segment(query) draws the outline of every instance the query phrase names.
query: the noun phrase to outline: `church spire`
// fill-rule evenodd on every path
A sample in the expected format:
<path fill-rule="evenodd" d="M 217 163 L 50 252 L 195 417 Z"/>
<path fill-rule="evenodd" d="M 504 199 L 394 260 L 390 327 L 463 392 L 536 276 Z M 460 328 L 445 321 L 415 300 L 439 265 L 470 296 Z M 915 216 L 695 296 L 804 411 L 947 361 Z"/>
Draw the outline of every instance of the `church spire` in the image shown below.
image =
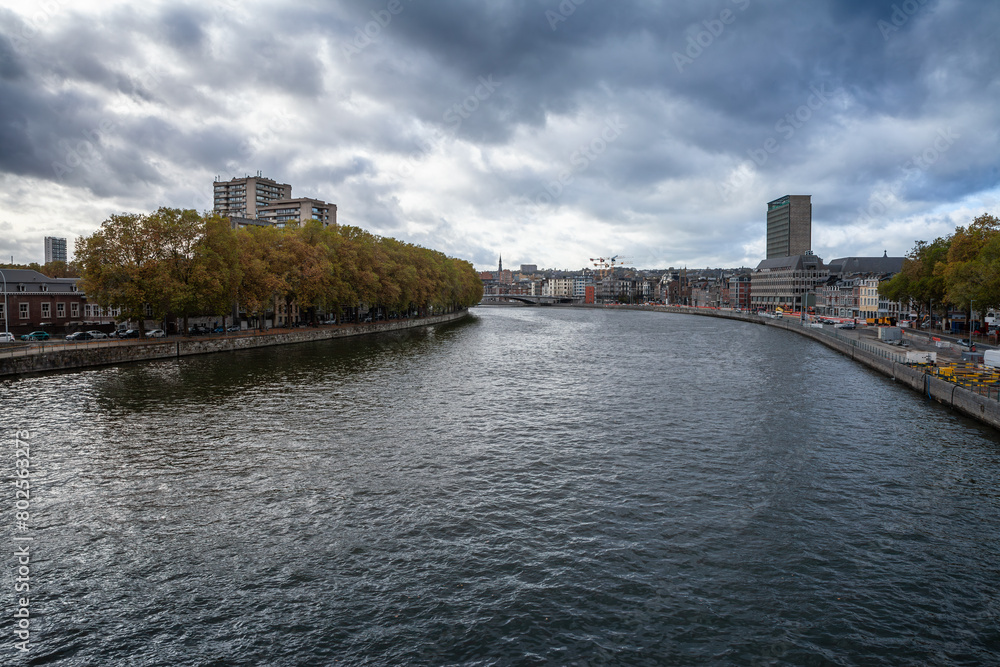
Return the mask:
<path fill-rule="evenodd" d="M 499 257 L 498 272 L 501 273 L 503 272 L 502 263 L 502 253 Z"/>

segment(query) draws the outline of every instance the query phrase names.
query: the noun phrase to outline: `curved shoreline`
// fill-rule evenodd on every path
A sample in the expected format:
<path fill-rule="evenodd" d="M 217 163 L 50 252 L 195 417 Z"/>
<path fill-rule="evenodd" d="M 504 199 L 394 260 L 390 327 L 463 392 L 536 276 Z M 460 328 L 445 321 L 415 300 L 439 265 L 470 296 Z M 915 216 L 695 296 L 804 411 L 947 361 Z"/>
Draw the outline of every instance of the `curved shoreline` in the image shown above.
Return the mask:
<path fill-rule="evenodd" d="M 91 346 L 60 345 L 50 350 L 43 350 L 21 355 L 0 356 L 0 377 L 21 375 L 171 358 L 317 341 L 385 333 L 454 322 L 470 316 L 468 308 L 453 313 L 416 319 L 410 319 L 385 322 L 263 332 L 246 335 L 194 338 L 181 338 L 128 342 L 121 344 L 98 343 Z"/>
<path fill-rule="evenodd" d="M 920 368 L 901 362 L 898 354 L 883 352 L 869 345 L 853 344 L 799 325 L 798 320 L 791 320 L 763 318 L 752 313 L 720 310 L 709 310 L 679 306 L 610 306 L 597 305 L 585 307 L 610 308 L 671 313 L 735 320 L 779 328 L 810 338 L 908 387 L 924 396 L 932 399 L 994 429 L 1000 430 L 1000 400 L 983 396 L 961 386 L 926 373 Z"/>

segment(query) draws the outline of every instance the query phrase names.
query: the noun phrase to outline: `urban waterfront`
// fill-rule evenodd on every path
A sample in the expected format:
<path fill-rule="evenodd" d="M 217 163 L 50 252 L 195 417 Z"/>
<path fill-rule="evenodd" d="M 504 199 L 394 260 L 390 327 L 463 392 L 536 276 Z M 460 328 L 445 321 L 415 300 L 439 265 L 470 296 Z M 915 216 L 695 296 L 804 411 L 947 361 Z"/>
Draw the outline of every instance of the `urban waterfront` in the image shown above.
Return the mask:
<path fill-rule="evenodd" d="M 432 664 L 887 664 L 985 664 L 1000 661 L 1000 492 L 1000 436 L 808 339 L 760 325 L 663 313 L 555 308 L 477 308 L 465 323 L 355 340 L 321 342 L 0 381 L 6 478 L 14 479 L 14 433 L 30 433 L 32 488 L 31 651 L 14 651 L 15 559 L 8 557 L 2 573 L 5 655 L 26 664 Z M 14 486 L 6 485 L 6 507 L 15 512 Z M 8 545 L 19 535 L 7 521 Z"/>

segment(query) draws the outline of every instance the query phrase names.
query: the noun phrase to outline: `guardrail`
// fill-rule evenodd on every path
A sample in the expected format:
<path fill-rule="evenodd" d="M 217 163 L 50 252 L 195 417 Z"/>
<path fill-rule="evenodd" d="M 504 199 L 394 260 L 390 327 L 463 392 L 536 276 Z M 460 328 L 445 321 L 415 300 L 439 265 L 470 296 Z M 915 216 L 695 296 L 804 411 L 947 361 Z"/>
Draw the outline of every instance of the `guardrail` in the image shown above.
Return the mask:
<path fill-rule="evenodd" d="M 822 329 L 815 330 L 824 335 L 829 336 L 869 353 L 897 363 L 905 364 L 909 363 L 905 355 L 901 355 L 887 350 L 880 346 L 853 337 L 845 336 L 835 329 L 827 331 L 825 327 Z"/>

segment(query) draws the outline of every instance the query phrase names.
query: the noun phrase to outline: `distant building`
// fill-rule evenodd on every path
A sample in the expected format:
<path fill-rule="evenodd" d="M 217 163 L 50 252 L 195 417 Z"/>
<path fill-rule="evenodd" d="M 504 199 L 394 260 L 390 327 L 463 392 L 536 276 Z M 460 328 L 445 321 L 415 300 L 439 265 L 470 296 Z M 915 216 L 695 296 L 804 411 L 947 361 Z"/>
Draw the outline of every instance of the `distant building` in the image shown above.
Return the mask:
<path fill-rule="evenodd" d="M 292 222 L 298 227 L 310 220 L 319 220 L 324 226 L 335 225 L 337 220 L 337 206 L 320 200 L 308 198 L 278 200 L 269 204 L 258 206 L 258 218 L 268 222 L 279 228 L 287 227 Z"/>
<path fill-rule="evenodd" d="M 904 261 L 904 257 L 889 257 L 885 254 L 881 257 L 849 257 L 834 259 L 828 265 L 829 277 L 822 289 L 818 291 L 817 312 L 833 316 L 857 318 L 872 318 L 908 316 L 908 305 L 889 301 L 877 293 L 879 285 L 901 271 Z"/>
<path fill-rule="evenodd" d="M 50 278 L 34 270 L 20 269 L 2 269 L 7 291 L 0 293 L 0 329 L 6 324 L 13 333 L 26 333 L 44 327 L 51 331 L 56 328 L 93 323 L 110 323 L 120 311 L 100 308 L 97 304 L 87 303 L 85 294 L 77 288 L 78 278 Z M 0 283 L 1 291 L 4 283 Z"/>
<path fill-rule="evenodd" d="M 573 296 L 575 282 L 573 278 L 550 278 L 543 284 L 542 291 L 542 296 L 549 296 L 560 297 Z"/>
<path fill-rule="evenodd" d="M 520 272 L 524 274 L 532 274 L 537 273 L 538 269 L 537 270 L 537 265 L 531 264 L 522 264 L 520 267 Z"/>
<path fill-rule="evenodd" d="M 574 298 L 585 298 L 587 293 L 588 288 L 593 288 L 594 282 L 593 275 L 589 273 L 582 273 L 573 277 L 573 294 Z M 591 289 L 591 293 L 595 290 Z"/>
<path fill-rule="evenodd" d="M 661 276 L 659 287 L 660 295 L 660 300 L 667 305 L 679 305 L 683 306 L 690 305 L 691 297 L 691 289 L 686 269 L 676 270 L 672 267 Z"/>
<path fill-rule="evenodd" d="M 315 198 L 292 198 L 292 185 L 279 183 L 258 173 L 256 176 L 232 179 L 228 181 L 215 181 L 214 186 L 214 212 L 229 218 L 234 228 L 253 226 L 273 226 L 281 228 L 291 225 L 300 226 L 310 220 L 318 220 L 325 226 L 337 224 L 337 206 Z"/>
<path fill-rule="evenodd" d="M 814 292 L 816 286 L 827 282 L 829 271 L 818 256 L 809 253 L 787 257 L 770 258 L 761 261 L 752 274 L 751 279 L 751 310 L 773 311 L 777 309 L 796 311 L 815 302 L 815 297 L 809 298 Z"/>
<path fill-rule="evenodd" d="M 811 195 L 787 195 L 778 199 L 768 202 L 766 242 L 766 259 L 804 255 L 811 252 Z"/>
<path fill-rule="evenodd" d="M 830 274 L 843 277 L 873 274 L 894 274 L 901 271 L 905 257 L 889 257 L 885 255 L 881 257 L 848 257 L 831 260 L 828 265 Z"/>
<path fill-rule="evenodd" d="M 47 237 L 44 238 L 44 256 L 46 264 L 55 261 L 67 262 L 67 242 L 66 238 Z"/>
<path fill-rule="evenodd" d="M 265 207 L 277 201 L 291 199 L 292 186 L 288 184 L 282 184 L 262 176 L 259 171 L 256 177 L 233 178 L 229 181 L 215 181 L 214 186 L 214 211 L 222 216 L 253 219 L 259 217 L 259 207 Z"/>
<path fill-rule="evenodd" d="M 750 275 L 735 275 L 730 277 L 728 281 L 729 291 L 729 304 L 731 308 L 741 310 L 749 310 L 751 306 L 751 279 Z"/>

